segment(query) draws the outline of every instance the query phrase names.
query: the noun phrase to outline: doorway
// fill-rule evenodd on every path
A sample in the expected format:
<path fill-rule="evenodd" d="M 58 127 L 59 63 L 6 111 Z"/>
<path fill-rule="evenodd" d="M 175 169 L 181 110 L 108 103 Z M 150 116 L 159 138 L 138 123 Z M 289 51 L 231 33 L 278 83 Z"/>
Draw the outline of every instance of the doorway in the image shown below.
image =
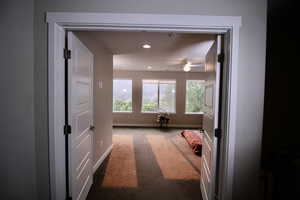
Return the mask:
<path fill-rule="evenodd" d="M 164 196 L 164 199 L 173 199 L 169 190 L 177 190 L 177 196 L 183 195 L 182 199 L 200 199 L 199 185 L 201 180 L 201 189 L 207 200 L 213 188 L 213 183 L 206 181 L 212 178 L 215 164 L 214 129 L 219 126 L 209 126 L 215 121 L 214 116 L 219 104 L 217 98 L 219 96 L 217 79 L 219 71 L 217 56 L 221 48 L 221 37 L 213 34 L 131 31 L 97 31 L 73 31 L 68 33 L 68 44 L 71 54 L 68 70 L 79 68 L 71 63 L 79 63 L 81 68 L 85 66 L 88 75 L 91 61 L 84 57 L 89 54 L 82 46 L 86 46 L 94 54 L 94 71 L 93 78 L 95 117 L 94 123 L 90 121 L 96 128 L 92 134 L 95 139 L 93 150 L 92 166 L 96 163 L 110 143 L 111 139 L 105 135 L 113 132 L 113 147 L 106 169 L 101 182 L 97 177 L 93 189 L 89 194 L 89 198 L 106 194 L 105 198 L 109 199 L 116 195 L 126 199 L 126 195 L 133 196 L 145 195 L 145 190 L 157 191 L 151 196 L 154 200 L 157 195 Z M 188 150 L 188 144 L 181 135 L 183 128 L 199 128 L 191 132 L 186 132 L 187 137 L 191 134 L 196 137 L 203 146 L 202 165 L 200 149 L 197 156 Z M 137 126 L 144 127 L 159 126 L 161 129 L 131 129 L 120 135 L 113 130 L 103 128 L 112 122 L 108 120 L 113 112 L 113 125 L 118 127 L 123 125 L 128 127 Z M 151 171 L 145 170 L 146 157 L 154 159 L 147 165 L 159 169 L 149 177 Z M 143 155 L 137 153 L 145 150 L 146 146 L 150 146 L 149 151 Z M 84 186 L 85 181 L 81 181 L 80 190 L 90 190 Z M 156 120 L 162 117 L 168 120 L 162 123 Z M 92 172 L 91 175 L 79 178 L 85 180 L 93 176 Z M 70 155 L 71 161 L 75 158 L 71 149 Z M 113 78 L 113 96 L 111 92 L 111 84 Z M 90 92 L 82 92 L 84 88 L 80 87 L 82 95 Z M 86 162 L 83 156 L 80 163 Z M 75 191 L 71 194 L 81 194 Z M 76 132 L 75 128 L 75 133 L 70 135 L 70 139 Z M 88 122 L 85 129 L 89 128 Z M 170 129 L 176 127 L 182 129 Z M 200 180 L 200 173 L 203 174 Z M 216 106 L 212 105 L 216 101 Z M 83 151 L 81 155 L 86 155 Z M 101 168 L 105 167 L 101 163 Z M 148 177 L 145 182 L 144 177 Z M 109 102 L 113 102 L 112 106 Z"/>
<path fill-rule="evenodd" d="M 90 15 L 81 13 L 81 14 L 48 13 L 49 33 L 49 124 L 51 176 L 51 190 L 53 199 L 58 199 L 65 196 L 64 186 L 66 182 L 63 177 L 65 167 L 63 166 L 65 157 L 61 155 L 60 151 L 65 147 L 63 140 L 58 139 L 62 137 L 60 128 L 64 125 L 62 118 L 64 115 L 59 108 L 64 107 L 63 94 L 64 90 L 61 87 L 63 82 L 64 72 L 60 67 L 64 65 L 64 60 L 59 58 L 65 46 L 60 43 L 64 40 L 65 29 L 74 30 L 102 29 L 117 30 L 140 30 L 155 31 L 192 32 L 200 32 L 220 34 L 225 34 L 228 38 L 229 45 L 227 46 L 229 54 L 227 62 L 228 68 L 228 77 L 226 100 L 227 100 L 225 117 L 223 129 L 224 136 L 221 142 L 224 150 L 221 156 L 221 161 L 220 184 L 218 184 L 220 199 L 227 199 L 231 190 L 230 175 L 233 171 L 233 160 L 235 128 L 234 124 L 235 108 L 233 102 L 235 101 L 236 87 L 235 82 L 236 78 L 238 33 L 238 29 L 240 25 L 239 19 L 231 18 L 219 20 L 215 17 L 211 17 L 173 16 L 138 15 L 132 15 L 124 14 L 123 18 L 119 15 L 109 14 Z M 194 25 L 188 25 L 183 22 L 178 24 L 176 19 L 180 19 Z M 139 21 L 142 17 L 143 21 Z"/>

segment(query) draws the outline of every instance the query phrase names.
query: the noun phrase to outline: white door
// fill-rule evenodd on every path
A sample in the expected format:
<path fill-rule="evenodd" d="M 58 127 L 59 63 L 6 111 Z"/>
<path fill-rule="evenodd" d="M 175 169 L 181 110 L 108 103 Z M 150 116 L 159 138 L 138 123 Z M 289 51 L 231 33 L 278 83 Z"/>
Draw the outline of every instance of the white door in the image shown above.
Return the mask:
<path fill-rule="evenodd" d="M 72 128 L 72 132 L 69 138 L 69 148 L 70 164 L 69 168 L 70 172 L 70 188 L 72 199 L 77 200 L 85 200 L 92 184 L 93 179 L 92 162 L 92 132 L 91 128 L 93 124 L 93 100 L 92 102 L 93 94 L 92 90 L 93 76 L 93 55 L 84 45 L 72 32 L 68 32 L 68 47 L 71 52 L 71 57 L 69 60 L 68 72 L 69 82 L 68 94 L 69 98 L 69 123 Z"/>
<path fill-rule="evenodd" d="M 211 200 L 215 199 L 215 183 L 217 151 L 217 138 L 215 135 L 215 131 L 219 126 L 219 111 L 220 81 L 220 69 L 221 65 L 218 62 L 218 56 L 221 52 L 221 36 L 217 36 L 217 37 L 207 56 L 206 63 L 209 69 L 213 74 L 210 79 L 206 81 L 205 86 L 203 123 L 203 128 L 204 132 L 203 137 L 202 156 L 201 173 L 200 186 L 203 200 Z"/>

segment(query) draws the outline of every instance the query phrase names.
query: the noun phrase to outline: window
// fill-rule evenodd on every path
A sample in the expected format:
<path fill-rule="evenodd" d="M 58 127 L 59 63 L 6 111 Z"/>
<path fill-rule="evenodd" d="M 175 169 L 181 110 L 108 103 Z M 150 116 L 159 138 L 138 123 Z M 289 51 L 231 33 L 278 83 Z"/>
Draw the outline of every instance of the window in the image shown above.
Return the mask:
<path fill-rule="evenodd" d="M 156 112 L 158 107 L 158 81 L 152 80 L 143 80 L 143 87 L 142 112 Z"/>
<path fill-rule="evenodd" d="M 176 92 L 176 81 L 162 81 L 160 82 L 159 83 L 159 111 L 162 112 L 166 112 L 175 113 L 175 109 L 176 105 L 175 106 Z"/>
<path fill-rule="evenodd" d="M 175 113 L 175 109 L 176 87 L 176 81 L 172 80 L 143 80 L 143 87 L 142 112 L 166 112 Z"/>
<path fill-rule="evenodd" d="M 113 112 L 132 112 L 132 80 L 113 80 Z"/>
<path fill-rule="evenodd" d="M 186 113 L 188 113 L 195 114 L 200 113 L 203 111 L 204 99 L 204 81 L 202 80 L 187 80 L 186 83 Z"/>

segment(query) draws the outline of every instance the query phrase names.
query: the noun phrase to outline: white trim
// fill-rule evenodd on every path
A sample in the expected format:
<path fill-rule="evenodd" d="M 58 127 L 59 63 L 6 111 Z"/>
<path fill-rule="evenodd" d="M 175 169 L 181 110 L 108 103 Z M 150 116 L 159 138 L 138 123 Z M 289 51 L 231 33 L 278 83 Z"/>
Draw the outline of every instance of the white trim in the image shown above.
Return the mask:
<path fill-rule="evenodd" d="M 111 144 L 106 150 L 95 164 L 94 164 L 93 168 L 93 172 L 94 174 L 101 165 L 106 158 L 111 152 L 113 147 L 113 144 Z"/>
<path fill-rule="evenodd" d="M 175 115 L 178 113 L 174 112 L 167 112 L 153 111 L 154 112 L 150 111 L 149 112 L 143 111 L 142 111 L 138 114 L 152 114 L 156 115 L 162 113 L 166 113 L 170 115 Z"/>
<path fill-rule="evenodd" d="M 112 125 L 115 127 L 158 127 L 161 125 L 157 124 L 136 124 L 120 123 L 116 123 Z M 171 128 L 200 128 L 200 126 L 198 125 L 181 124 L 180 124 L 168 124 L 168 127 Z"/>
<path fill-rule="evenodd" d="M 58 184 L 65 184 L 55 179 L 65 174 L 59 174 L 57 170 L 64 167 L 64 163 L 56 162 L 59 153 L 64 152 L 64 147 L 62 143 L 55 143 L 58 141 L 64 141 L 62 127 L 58 127 L 56 122 L 64 121 L 64 115 L 61 109 L 56 106 L 56 102 L 61 104 L 60 99 L 62 98 L 55 93 L 63 83 L 61 79 L 57 79 L 57 73 L 61 73 L 61 69 L 56 66 L 56 62 L 58 59 L 55 54 L 56 49 L 55 42 L 56 27 L 60 27 L 75 30 L 103 30 L 120 31 L 122 30 L 170 32 L 203 33 L 213 33 L 211 34 L 230 33 L 231 51 L 229 66 L 230 74 L 229 79 L 227 128 L 223 138 L 224 146 L 224 157 L 222 165 L 223 167 L 220 176 L 222 176 L 221 183 L 222 187 L 220 191 L 220 200 L 227 200 L 232 199 L 232 189 L 233 185 L 235 146 L 236 129 L 237 97 L 238 64 L 239 30 L 241 23 L 241 17 L 237 16 L 210 16 L 188 15 L 169 15 L 147 14 L 93 13 L 48 12 L 46 19 L 48 26 L 48 69 L 49 91 L 48 95 L 49 105 L 49 141 L 50 171 L 51 199 L 56 200 L 65 198 L 66 197 L 57 198 L 57 192 L 55 189 L 60 188 Z"/>
<path fill-rule="evenodd" d="M 220 196 L 222 200 L 225 199 L 232 199 L 234 170 L 235 148 L 236 133 L 237 107 L 238 102 L 237 100 L 238 84 L 238 63 L 239 59 L 238 55 L 239 49 L 239 28 L 234 28 L 230 30 L 230 42 L 231 56 L 228 60 L 230 68 L 229 76 L 228 81 L 228 102 L 227 125 L 227 130 L 224 132 L 229 135 L 226 138 L 226 134 L 222 141 L 220 141 L 224 143 L 224 149 L 222 149 L 224 153 L 224 157 L 220 160 L 225 162 L 219 164 L 224 167 L 219 175 L 223 176 L 221 180 L 224 183 L 220 183 L 222 187 L 221 192 L 222 196 Z"/>
<path fill-rule="evenodd" d="M 57 173 L 56 169 L 55 163 L 56 164 L 55 158 L 56 160 L 55 154 L 56 156 L 55 147 L 56 144 L 55 139 L 56 132 L 55 129 L 56 125 L 54 121 L 55 121 L 55 109 L 54 102 L 55 98 L 48 98 L 48 107 L 49 111 L 48 116 L 48 120 L 49 142 L 49 159 L 50 181 L 50 192 L 52 196 L 56 194 L 56 185 L 55 181 L 56 179 L 55 177 Z M 48 92 L 48 96 L 54 96 L 54 90 L 55 86 L 51 84 L 54 84 L 54 67 L 49 67 L 50 66 L 54 66 L 54 59 L 50 59 L 55 57 L 54 56 L 54 45 L 48 45 Z M 53 23 L 48 25 L 48 40 L 54 42 L 55 24 L 54 25 Z"/>
<path fill-rule="evenodd" d="M 63 28 L 58 25 L 54 23 L 55 24 L 48 24 L 48 40 L 53 45 L 48 45 L 48 103 L 49 115 L 48 120 L 49 126 L 49 156 L 50 178 L 50 183 L 51 199 L 60 199 L 65 193 L 65 181 L 66 183 L 65 174 L 65 139 L 63 131 L 63 127 L 65 123 L 64 100 L 65 91 L 62 85 L 65 81 L 64 72 L 64 61 L 62 56 L 58 58 L 58 54 L 62 53 L 64 51 L 60 48 L 61 52 L 57 51 L 60 49 L 56 45 L 60 45 L 60 41 L 64 42 L 65 36 L 65 32 Z M 62 48 L 64 47 L 64 44 L 61 44 Z"/>
<path fill-rule="evenodd" d="M 195 113 L 191 112 L 186 112 L 183 114 L 188 115 L 202 115 L 205 113 L 202 111 L 200 112 L 193 112 Z"/>
<path fill-rule="evenodd" d="M 118 114 L 131 114 L 134 112 L 130 111 L 112 111 L 113 113 Z"/>
<path fill-rule="evenodd" d="M 145 112 L 147 111 L 142 111 L 139 113 L 144 114 L 159 114 L 159 112 L 155 111 L 151 111 Z M 176 113 L 175 112 L 175 114 L 176 114 Z"/>
<path fill-rule="evenodd" d="M 133 28 L 133 30 L 137 30 L 138 26 L 142 30 L 147 27 L 158 28 L 153 31 L 169 30 L 170 28 L 175 30 L 179 28 L 184 28 L 183 32 L 200 31 L 196 29 L 205 27 L 205 31 L 206 30 L 214 29 L 210 31 L 214 32 L 217 27 L 218 32 L 222 29 L 229 26 L 234 27 L 232 26 L 241 27 L 241 17 L 233 16 L 210 16 L 188 15 L 175 15 L 153 14 L 135 14 L 125 13 L 121 14 L 117 13 L 85 13 L 47 12 L 46 21 L 49 23 L 56 23 L 60 25 L 65 25 L 71 27 L 85 29 L 89 28 L 94 29 L 101 25 L 105 27 L 97 28 L 104 29 L 102 28 L 112 29 L 117 28 L 115 29 L 119 30 L 123 28 L 126 30 Z M 159 28 L 157 25 L 164 26 Z"/>

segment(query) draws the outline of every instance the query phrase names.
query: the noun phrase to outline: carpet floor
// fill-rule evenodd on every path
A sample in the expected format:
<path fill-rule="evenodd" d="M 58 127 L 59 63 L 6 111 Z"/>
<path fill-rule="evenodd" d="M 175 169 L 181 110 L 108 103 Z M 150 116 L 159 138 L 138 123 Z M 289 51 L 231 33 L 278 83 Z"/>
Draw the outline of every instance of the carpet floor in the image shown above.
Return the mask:
<path fill-rule="evenodd" d="M 192 152 L 184 138 L 180 136 L 181 129 L 166 129 L 162 130 L 153 128 L 113 128 L 113 150 L 100 167 L 95 174 L 94 178 L 94 182 L 88 196 L 88 200 L 158 200 L 201 200 L 200 183 L 200 170 L 201 158 Z"/>

